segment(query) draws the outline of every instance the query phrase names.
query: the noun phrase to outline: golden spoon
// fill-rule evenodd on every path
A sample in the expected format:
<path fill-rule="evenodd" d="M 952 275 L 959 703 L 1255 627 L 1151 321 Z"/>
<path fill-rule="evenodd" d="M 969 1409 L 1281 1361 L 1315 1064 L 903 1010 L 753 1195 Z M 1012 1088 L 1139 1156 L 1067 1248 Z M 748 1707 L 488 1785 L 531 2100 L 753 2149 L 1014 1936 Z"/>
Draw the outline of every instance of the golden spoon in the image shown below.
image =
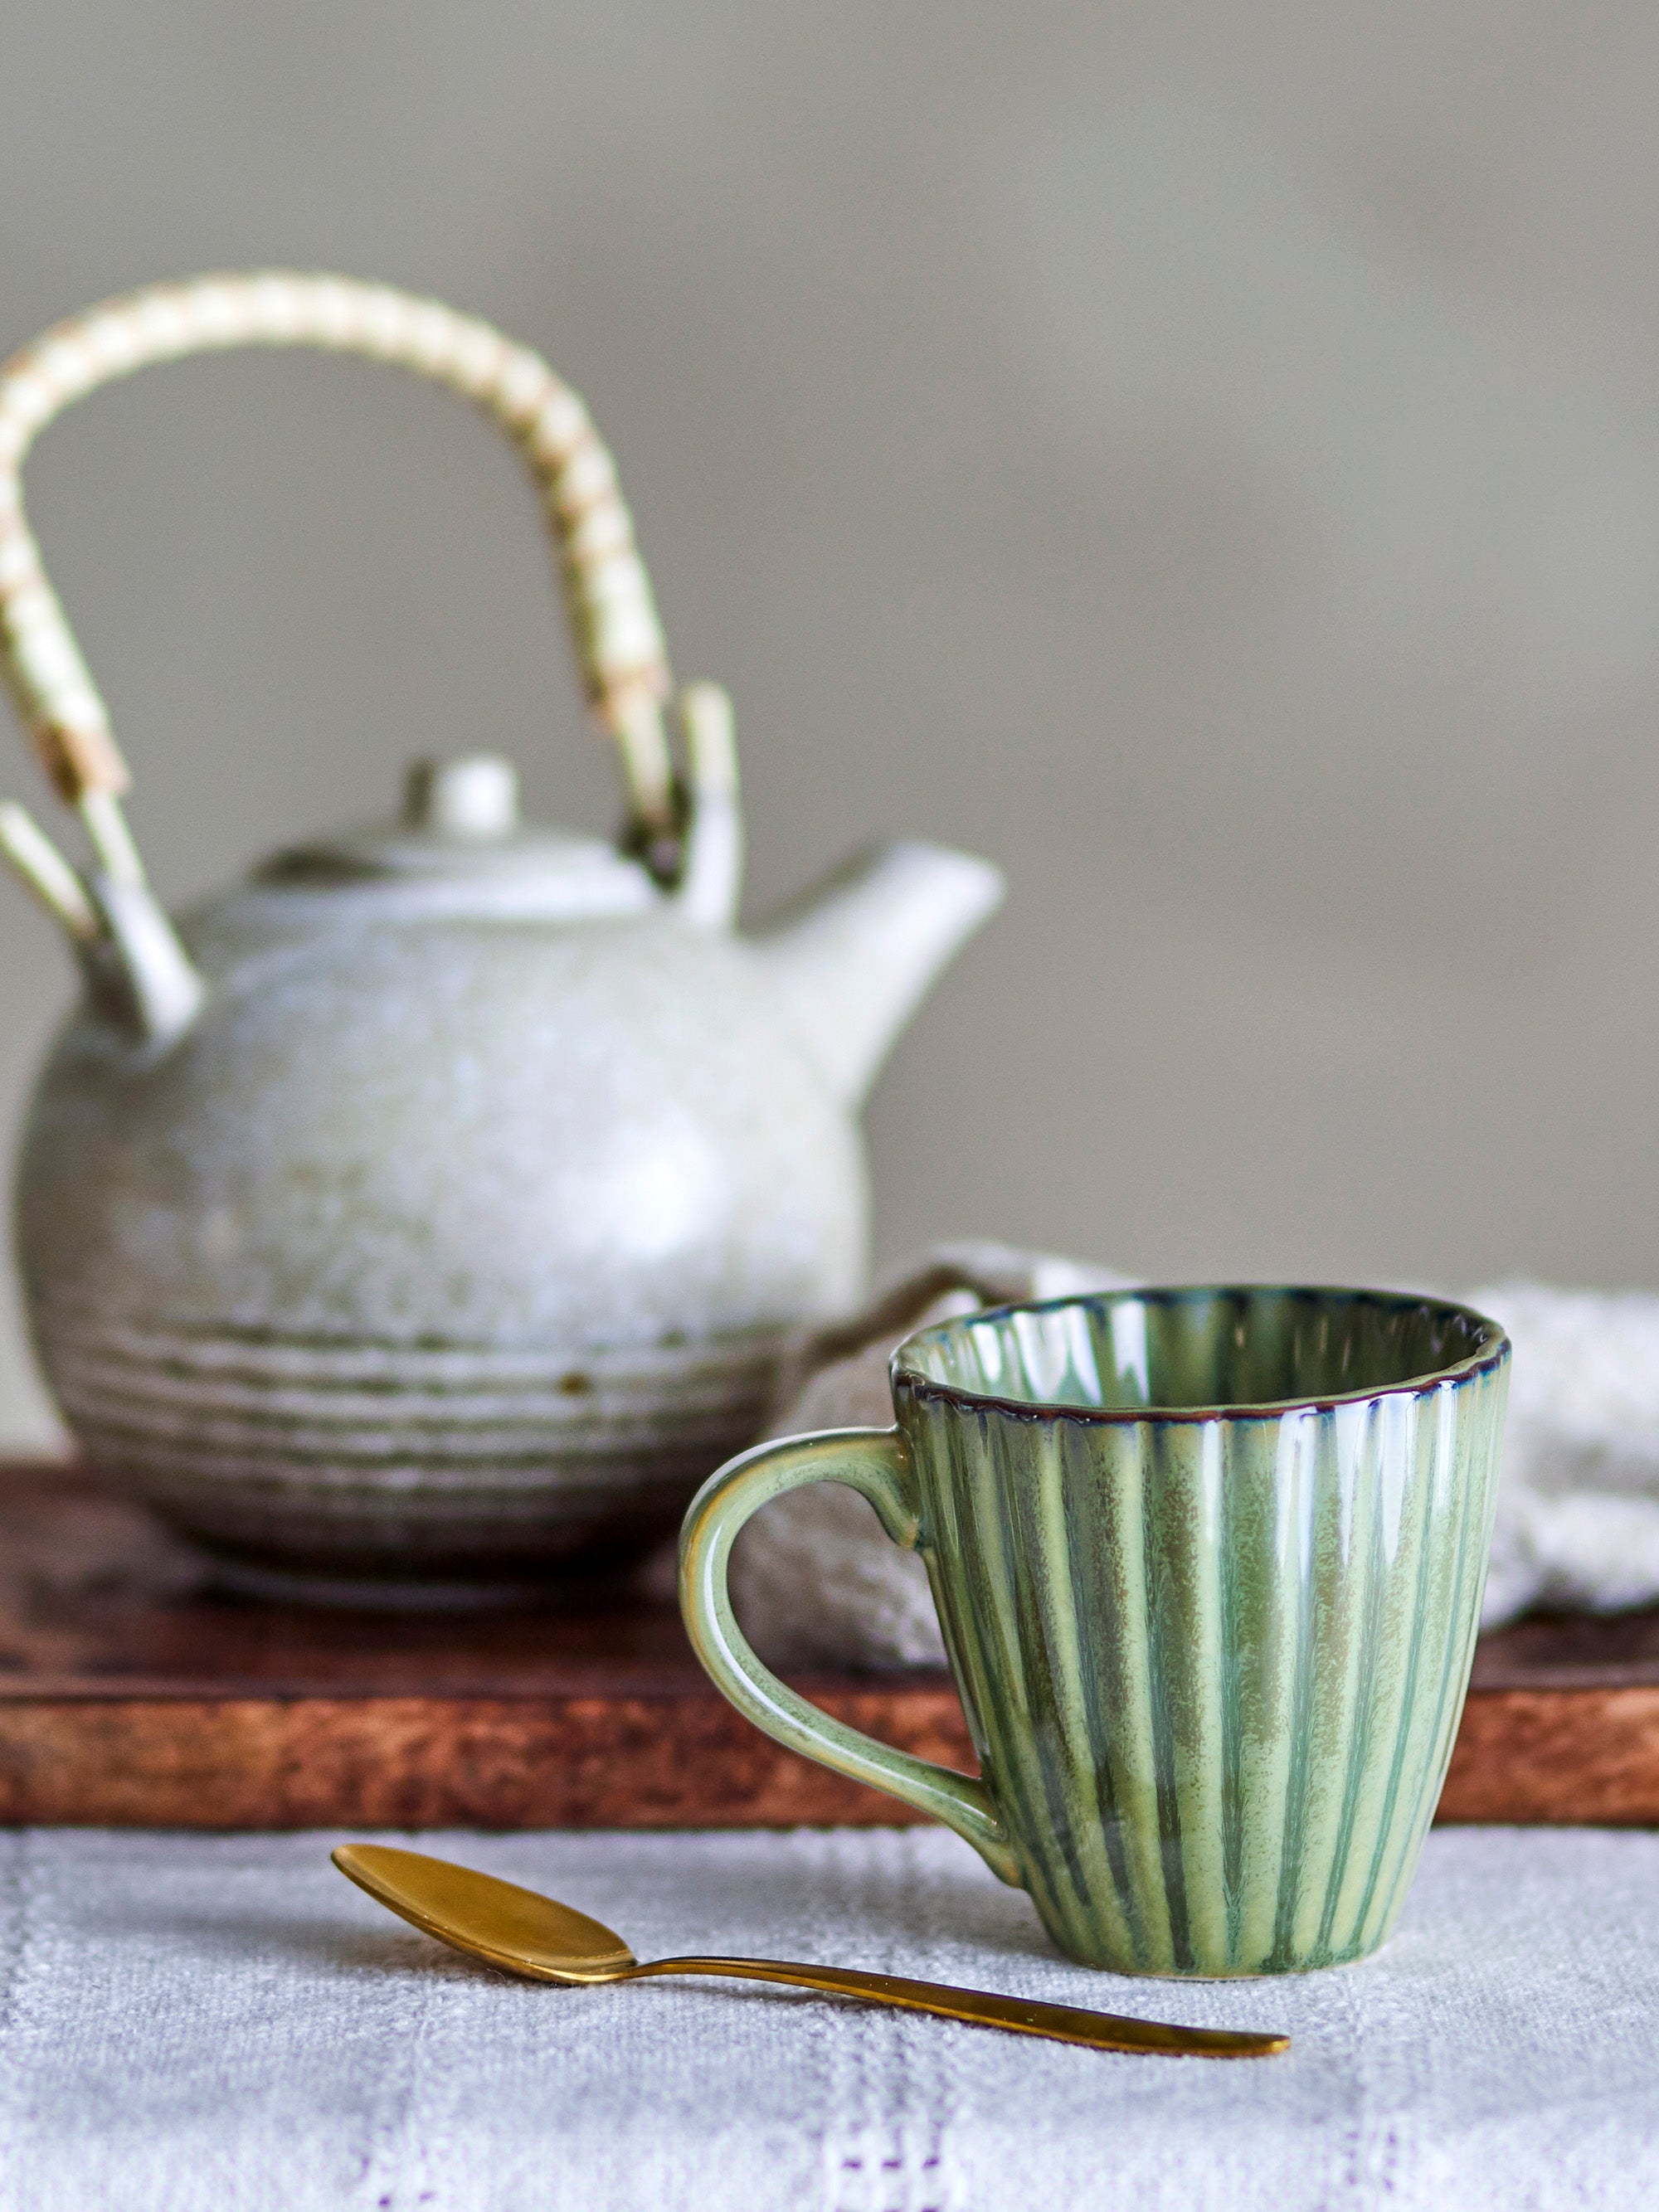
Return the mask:
<path fill-rule="evenodd" d="M 568 1985 L 592 1985 L 665 1974 L 702 1974 L 783 1984 L 1109 2051 L 1231 2057 L 1271 2055 L 1289 2047 L 1287 2035 L 1185 2027 L 854 1970 L 735 1958 L 677 1958 L 641 1963 L 614 1931 L 573 1909 L 532 1891 L 437 1858 L 394 1848 L 353 1843 L 333 1850 L 335 1866 L 376 1900 L 437 1939 L 509 1972 Z"/>

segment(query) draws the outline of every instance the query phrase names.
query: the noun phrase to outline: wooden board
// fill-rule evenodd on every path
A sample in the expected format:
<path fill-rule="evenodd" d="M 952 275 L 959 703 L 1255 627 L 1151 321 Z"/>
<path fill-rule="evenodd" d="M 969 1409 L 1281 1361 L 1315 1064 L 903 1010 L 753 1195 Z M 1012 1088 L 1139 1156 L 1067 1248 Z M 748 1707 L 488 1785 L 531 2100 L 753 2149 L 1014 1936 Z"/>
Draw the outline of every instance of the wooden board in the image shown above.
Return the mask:
<path fill-rule="evenodd" d="M 783 1751 L 738 1717 L 696 1666 L 671 1603 L 581 1585 L 556 1589 L 536 1609 L 421 1618 L 261 1604 L 216 1592 L 209 1568 L 138 1511 L 104 1498 L 73 1469 L 0 1468 L 0 1822 L 103 1823 L 196 1827 L 662 1826 L 891 1823 L 913 1818 L 894 1802 Z M 1531 1621 L 1484 1639 L 1439 1817 L 1461 1821 L 1659 1823 L 1659 1613 L 1607 1620 Z M 921 1673 L 797 1680 L 799 1688 L 842 1719 L 928 1758 L 971 1768 L 966 1728 L 947 1677 Z"/>

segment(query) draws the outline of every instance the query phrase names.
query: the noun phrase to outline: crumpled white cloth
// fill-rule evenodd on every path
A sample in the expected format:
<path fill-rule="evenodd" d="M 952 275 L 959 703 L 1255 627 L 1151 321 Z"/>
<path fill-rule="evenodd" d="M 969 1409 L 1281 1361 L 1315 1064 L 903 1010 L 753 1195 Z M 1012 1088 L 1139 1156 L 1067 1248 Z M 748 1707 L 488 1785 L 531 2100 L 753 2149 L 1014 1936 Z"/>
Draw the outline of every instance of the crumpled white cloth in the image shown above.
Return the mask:
<path fill-rule="evenodd" d="M 1485 1620 L 1491 1626 L 1534 1607 L 1612 1613 L 1659 1601 L 1659 1297 L 1646 1292 L 1599 1293 L 1517 1282 L 1490 1286 L 1470 1294 L 1468 1302 L 1506 1327 L 1515 1347 Z"/>
<path fill-rule="evenodd" d="M 1659 1296 L 1573 1291 L 1513 1282 L 1474 1291 L 1467 1300 L 1504 1325 L 1516 1346 L 1485 1620 L 1490 1626 L 1536 1607 L 1612 1612 L 1659 1600 Z M 734 1608 L 758 1650 L 775 1665 L 943 1665 L 944 1650 L 921 1563 L 888 1542 L 866 1503 L 841 1486 L 820 1485 L 776 1501 L 748 1526 L 735 1552 L 732 1581 Z M 940 1247 L 853 1321 L 801 1340 L 787 1365 L 767 1435 L 891 1421 L 886 1364 L 894 1346 L 919 1326 L 985 1305 L 1122 1285 L 1129 1279 L 1074 1261 L 989 1244 Z"/>
<path fill-rule="evenodd" d="M 1659 2200 L 1659 1836 L 1628 1832 L 1443 1829 L 1431 1833 L 1396 1937 L 1375 1962 L 1278 1981 L 1188 1984 L 1121 1979 L 1070 1966 L 1048 1948 L 1030 1906 L 945 1832 L 916 1830 L 422 1836 L 416 1847 L 491 1870 L 597 1914 L 647 1957 L 701 1950 L 826 1960 L 1181 2021 L 1287 2030 L 1289 2054 L 1244 2064 L 1107 2055 L 753 1984 L 666 1980 L 585 1991 L 512 1981 L 430 1942 L 345 1883 L 326 1861 L 331 1834 L 219 1836 L 52 1830 L 0 1833 L 0 2205 L 7 2212 L 992 2212 L 1133 2208 L 1143 2212 L 1648 2212 Z"/>

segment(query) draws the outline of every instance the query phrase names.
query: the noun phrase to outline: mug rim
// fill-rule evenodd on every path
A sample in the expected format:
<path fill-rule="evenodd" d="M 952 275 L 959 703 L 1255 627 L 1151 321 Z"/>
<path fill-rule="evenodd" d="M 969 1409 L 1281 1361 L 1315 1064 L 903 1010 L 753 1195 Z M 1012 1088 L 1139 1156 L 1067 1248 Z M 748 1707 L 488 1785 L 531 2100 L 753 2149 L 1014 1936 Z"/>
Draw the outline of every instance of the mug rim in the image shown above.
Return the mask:
<path fill-rule="evenodd" d="M 1326 1410 L 1401 1395 L 1420 1395 L 1500 1368 L 1511 1357 L 1512 1344 L 1503 1325 L 1462 1301 L 1425 1294 L 1337 1285 L 1225 1284 L 1121 1285 L 1093 1291 L 1074 1291 L 1044 1299 L 1015 1300 L 946 1319 L 913 1332 L 896 1346 L 888 1365 L 892 1390 L 968 1408 L 988 1408 L 1018 1418 L 1072 1420 L 1094 1425 L 1277 1419 L 1289 1413 Z M 1287 1398 L 1255 1401 L 1221 1401 L 1197 1406 L 1094 1407 L 1042 1399 L 1021 1399 L 938 1381 L 908 1363 L 906 1355 L 924 1340 L 1004 1317 L 1131 1301 L 1170 1305 L 1205 1298 L 1269 1297 L 1369 1304 L 1392 1309 L 1425 1309 L 1474 1322 L 1490 1340 L 1462 1359 L 1395 1382 L 1341 1392 L 1310 1392 Z"/>

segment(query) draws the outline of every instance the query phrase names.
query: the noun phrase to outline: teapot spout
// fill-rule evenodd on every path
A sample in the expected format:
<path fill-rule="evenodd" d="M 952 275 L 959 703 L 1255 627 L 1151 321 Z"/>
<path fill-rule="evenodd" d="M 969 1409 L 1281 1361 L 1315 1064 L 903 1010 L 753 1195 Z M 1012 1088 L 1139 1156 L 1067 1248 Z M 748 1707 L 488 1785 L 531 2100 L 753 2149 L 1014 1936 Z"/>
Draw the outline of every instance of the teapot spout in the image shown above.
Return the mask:
<path fill-rule="evenodd" d="M 893 1045 L 939 971 L 1001 902 L 1005 884 L 1000 871 L 987 861 L 932 844 L 902 841 L 857 855 L 781 915 L 756 943 L 756 956 L 772 975 L 787 1012 L 837 1096 L 851 1105 L 861 1101 Z"/>

